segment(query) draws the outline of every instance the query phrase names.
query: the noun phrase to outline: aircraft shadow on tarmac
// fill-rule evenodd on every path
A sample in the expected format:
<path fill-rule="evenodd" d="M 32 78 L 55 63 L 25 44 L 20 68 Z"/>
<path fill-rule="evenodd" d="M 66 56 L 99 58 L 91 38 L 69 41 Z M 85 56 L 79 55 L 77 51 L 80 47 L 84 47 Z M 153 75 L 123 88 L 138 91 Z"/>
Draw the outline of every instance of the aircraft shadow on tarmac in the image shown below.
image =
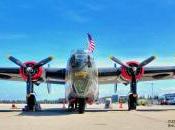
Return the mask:
<path fill-rule="evenodd" d="M 175 109 L 139 109 L 135 111 L 146 112 L 155 112 L 158 111 L 156 112 L 163 111 L 175 111 Z"/>
<path fill-rule="evenodd" d="M 74 114 L 78 114 L 78 111 L 70 111 L 67 109 L 57 109 L 59 108 L 55 109 L 54 108 L 52 109 L 45 109 L 40 111 L 34 112 L 27 112 L 23 111 L 18 115 L 23 116 L 61 116 Z M 94 112 L 94 113 L 101 112 L 118 111 L 122 112 L 127 111 L 129 110 L 110 110 L 106 109 L 102 110 L 96 109 L 90 109 L 85 110 L 85 113 L 89 113 Z"/>
<path fill-rule="evenodd" d="M 50 109 L 46 109 L 39 111 L 35 112 L 31 112 L 21 111 L 22 112 L 18 114 L 21 116 L 61 116 L 74 114 L 78 114 L 78 111 L 70 111 L 67 109 L 52 108 L 48 108 Z M 122 111 L 120 112 L 124 111 L 128 111 L 126 110 L 113 110 L 103 109 L 105 110 L 91 109 L 92 110 L 87 109 L 86 111 L 85 109 L 85 113 L 94 112 L 101 112 L 116 111 Z"/>
<path fill-rule="evenodd" d="M 30 112 L 22 111 L 21 109 L 13 110 L 0 110 L 0 112 L 19 112 L 19 114 L 17 115 L 22 116 L 61 116 L 74 114 L 78 114 L 78 112 L 76 111 L 68 111 L 68 109 L 56 108 L 51 108 L 47 109 L 44 109 L 40 111 L 34 112 Z M 125 109 L 120 109 L 116 110 L 115 108 L 115 110 L 107 109 L 87 109 L 86 108 L 85 113 L 89 113 L 94 112 L 94 113 L 101 112 L 108 112 L 112 111 L 117 112 L 125 112 L 129 110 Z M 173 111 L 171 110 L 175 111 L 175 109 L 139 109 L 135 111 L 144 112 L 153 112 L 168 111 Z"/>
<path fill-rule="evenodd" d="M 70 111 L 67 109 L 52 108 L 48 108 L 50 109 L 45 109 L 40 111 L 34 112 L 29 112 L 23 111 L 18 115 L 23 116 L 61 116 L 74 114 L 78 114 L 78 111 Z M 112 110 L 98 110 L 92 109 L 94 110 L 85 110 L 85 113 L 92 112 L 107 112 Z"/>
<path fill-rule="evenodd" d="M 27 112 L 23 111 L 18 115 L 23 116 L 61 116 L 74 114 L 78 114 L 78 112 L 77 111 L 73 111 L 73 112 L 68 111 L 68 109 L 57 109 L 59 108 L 55 109 L 54 108 L 52 109 L 46 109 L 36 112 Z M 115 110 L 105 109 L 101 110 L 97 109 L 88 109 L 84 111 L 86 112 L 84 113 L 88 113 L 95 112 L 93 113 L 102 112 L 108 112 L 112 111 L 117 112 L 124 112 L 129 111 L 125 109 L 121 110 Z M 175 112 L 175 109 L 139 109 L 135 111 L 144 112 L 156 112 L 165 111 L 169 111 L 174 110 Z"/>
<path fill-rule="evenodd" d="M 29 112 L 23 111 L 18 115 L 23 116 L 60 116 L 74 114 L 78 113 L 76 112 L 69 112 L 68 110 L 60 109 L 56 108 L 58 109 L 54 108 L 48 108 L 50 109 L 46 109 L 39 111 L 33 112 Z"/>

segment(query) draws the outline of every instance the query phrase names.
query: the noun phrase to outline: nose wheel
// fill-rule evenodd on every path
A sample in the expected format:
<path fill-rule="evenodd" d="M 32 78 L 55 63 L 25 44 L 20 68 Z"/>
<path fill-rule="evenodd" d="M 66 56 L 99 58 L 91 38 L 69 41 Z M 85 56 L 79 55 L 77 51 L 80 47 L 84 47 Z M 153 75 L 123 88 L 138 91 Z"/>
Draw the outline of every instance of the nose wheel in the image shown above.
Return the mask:
<path fill-rule="evenodd" d="M 75 102 L 70 102 L 68 106 L 68 110 L 71 111 L 76 111 L 77 109 L 77 100 L 73 101 Z"/>
<path fill-rule="evenodd" d="M 72 102 L 69 103 L 68 110 L 72 112 L 73 111 L 78 111 L 79 115 L 80 114 L 84 113 L 85 109 L 86 102 L 85 98 L 77 98 L 76 101 Z"/>
<path fill-rule="evenodd" d="M 79 98 L 78 101 L 78 110 L 79 114 L 83 114 L 85 111 L 85 104 L 86 106 L 85 98 Z"/>

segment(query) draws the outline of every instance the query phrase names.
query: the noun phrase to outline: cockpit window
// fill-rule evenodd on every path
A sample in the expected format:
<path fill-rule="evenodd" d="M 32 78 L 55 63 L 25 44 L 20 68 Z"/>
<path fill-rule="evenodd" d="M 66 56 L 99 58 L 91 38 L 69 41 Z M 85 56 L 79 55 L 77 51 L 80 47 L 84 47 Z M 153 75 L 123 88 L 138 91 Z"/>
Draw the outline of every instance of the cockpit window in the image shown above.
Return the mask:
<path fill-rule="evenodd" d="M 86 67 L 86 66 L 91 67 L 92 65 L 91 60 L 91 56 L 89 54 L 81 52 L 82 53 L 76 53 L 72 54 L 72 55 L 70 59 L 70 66 L 73 68 L 77 68 L 78 69 Z"/>
<path fill-rule="evenodd" d="M 76 54 L 75 57 L 77 59 L 86 59 L 87 57 L 87 55 L 83 54 Z"/>

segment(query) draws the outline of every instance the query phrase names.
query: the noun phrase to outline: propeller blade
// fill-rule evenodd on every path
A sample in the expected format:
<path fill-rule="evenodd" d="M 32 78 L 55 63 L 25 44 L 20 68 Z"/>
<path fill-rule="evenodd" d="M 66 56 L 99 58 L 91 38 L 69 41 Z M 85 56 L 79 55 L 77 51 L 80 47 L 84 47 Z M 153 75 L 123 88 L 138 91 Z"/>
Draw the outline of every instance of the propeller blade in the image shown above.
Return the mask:
<path fill-rule="evenodd" d="M 49 95 L 51 92 L 51 84 L 49 83 L 47 83 L 47 89 Z M 50 68 L 50 64 L 48 64 L 48 68 Z"/>
<path fill-rule="evenodd" d="M 50 56 L 50 57 L 47 58 L 42 60 L 34 65 L 34 68 L 37 68 L 42 66 L 50 62 L 50 61 L 54 58 Z"/>
<path fill-rule="evenodd" d="M 26 65 L 24 64 L 19 60 L 12 56 L 9 56 L 8 59 L 17 65 L 21 67 L 26 68 Z"/>
<path fill-rule="evenodd" d="M 154 56 L 152 56 L 147 59 L 141 62 L 138 67 L 139 68 L 143 67 L 153 61 L 156 57 Z"/>
<path fill-rule="evenodd" d="M 47 89 L 49 95 L 51 92 L 51 84 L 49 83 L 47 83 Z"/>
<path fill-rule="evenodd" d="M 114 64 L 114 68 L 117 68 L 117 64 L 115 62 Z"/>
<path fill-rule="evenodd" d="M 114 86 L 114 93 L 118 92 L 117 91 L 117 87 L 118 89 L 117 82 Z"/>
<path fill-rule="evenodd" d="M 123 66 L 127 68 L 131 68 L 131 67 L 121 62 L 120 60 L 113 56 L 111 56 L 110 59 L 116 63 L 121 64 L 119 65 Z"/>

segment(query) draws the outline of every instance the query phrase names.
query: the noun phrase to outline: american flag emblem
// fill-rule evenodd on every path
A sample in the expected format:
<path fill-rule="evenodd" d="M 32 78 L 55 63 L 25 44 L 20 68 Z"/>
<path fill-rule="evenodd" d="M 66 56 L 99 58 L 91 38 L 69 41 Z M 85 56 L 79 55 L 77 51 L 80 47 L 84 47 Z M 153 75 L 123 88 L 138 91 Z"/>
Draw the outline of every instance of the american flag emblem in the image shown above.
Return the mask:
<path fill-rule="evenodd" d="M 88 50 L 91 54 L 94 50 L 95 48 L 95 43 L 90 34 L 88 33 L 87 32 L 88 38 Z"/>

